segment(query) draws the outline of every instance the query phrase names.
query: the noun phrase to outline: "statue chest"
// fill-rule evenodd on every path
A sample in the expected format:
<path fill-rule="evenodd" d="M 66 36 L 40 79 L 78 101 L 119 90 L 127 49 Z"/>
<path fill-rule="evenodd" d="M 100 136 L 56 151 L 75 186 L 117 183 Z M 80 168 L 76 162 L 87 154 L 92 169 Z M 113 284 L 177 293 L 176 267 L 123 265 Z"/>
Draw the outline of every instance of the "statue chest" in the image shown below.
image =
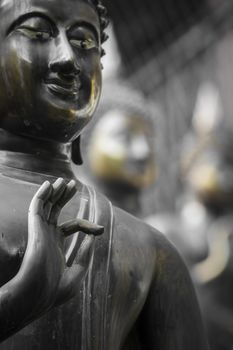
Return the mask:
<path fill-rule="evenodd" d="M 93 255 L 93 263 L 78 295 L 73 299 L 62 306 L 51 311 L 38 320 L 29 325 L 24 329 L 0 345 L 0 350 L 43 350 L 118 350 L 123 349 L 124 341 L 131 329 L 135 323 L 143 305 L 145 294 L 141 293 L 140 285 L 133 275 L 130 276 L 131 271 L 122 270 L 113 266 L 119 262 L 110 260 L 108 266 L 108 259 L 102 261 L 103 255 Z M 95 253 L 100 253 L 99 248 L 102 252 L 103 244 L 100 249 L 97 244 Z M 103 249 L 111 248 L 108 246 Z"/>
<path fill-rule="evenodd" d="M 91 194 L 87 200 L 90 213 L 89 218 L 105 226 L 105 234 L 96 240 L 90 268 L 82 287 L 76 297 L 64 305 L 49 312 L 40 319 L 32 323 L 21 331 L 0 345 L 0 350 L 43 350 L 117 350 L 122 349 L 123 343 L 134 324 L 144 304 L 148 282 L 138 272 L 133 263 L 128 261 L 124 263 L 122 258 L 115 248 L 114 226 L 113 213 L 110 203 L 106 200 L 98 200 L 95 194 Z M 39 185 L 7 181 L 0 183 L 2 195 L 0 201 L 0 231 L 1 235 L 0 254 L 1 263 L 0 268 L 1 283 L 4 283 L 16 274 L 21 262 L 27 242 L 27 215 L 30 202 Z M 78 199 L 63 212 L 62 221 L 74 218 L 78 211 Z M 142 284 L 144 289 L 142 293 Z"/>
<path fill-rule="evenodd" d="M 141 306 L 139 300 L 129 303 L 125 294 L 106 296 L 104 287 L 101 294 L 96 291 L 96 295 L 90 295 L 84 284 L 79 296 L 62 306 L 51 311 L 38 320 L 32 323 L 15 335 L 0 344 L 0 350 L 59 350 L 118 350 L 129 349 L 123 346 L 125 339 L 136 321 Z M 108 301 L 114 299 L 119 299 L 113 307 Z M 141 349 L 136 339 L 133 349 Z M 107 303 L 103 305 L 103 300 Z"/>
<path fill-rule="evenodd" d="M 20 266 L 25 250 L 27 243 L 28 232 L 27 231 L 27 215 L 30 202 L 38 187 L 39 186 L 32 185 L 1 177 L 0 186 L 0 264 L 0 285 L 4 284 L 16 274 Z"/>
<path fill-rule="evenodd" d="M 40 184 L 31 183 L 17 180 L 13 178 L 7 177 L 0 175 L 0 286 L 2 285 L 15 276 L 21 264 L 24 253 L 27 245 L 28 233 L 28 212 L 31 201 L 34 195 L 44 180 L 41 178 Z M 77 214 L 79 204 L 77 199 L 76 199 L 66 207 L 62 213 L 60 220 L 63 222 L 75 218 Z"/>

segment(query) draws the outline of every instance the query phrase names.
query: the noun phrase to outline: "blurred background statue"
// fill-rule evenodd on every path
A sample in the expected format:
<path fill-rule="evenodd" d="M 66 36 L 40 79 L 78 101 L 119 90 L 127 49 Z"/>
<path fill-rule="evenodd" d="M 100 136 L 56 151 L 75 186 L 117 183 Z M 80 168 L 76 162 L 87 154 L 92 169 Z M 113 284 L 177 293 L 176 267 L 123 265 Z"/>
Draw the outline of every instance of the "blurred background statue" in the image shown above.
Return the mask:
<path fill-rule="evenodd" d="M 183 170 L 186 185 L 189 192 L 195 199 L 202 217 L 202 224 L 198 229 L 201 233 L 199 237 L 199 252 L 204 253 L 192 267 L 192 274 L 197 287 L 209 336 L 211 350 L 226 350 L 233 349 L 233 306 L 232 302 L 233 280 L 233 167 L 232 149 L 233 145 L 233 130 L 223 115 L 221 101 L 217 87 L 210 83 L 205 83 L 200 87 L 193 120 L 193 133 L 187 137 L 184 147 Z M 196 216 L 190 211 L 188 220 L 198 219 L 198 215 Z"/>
<path fill-rule="evenodd" d="M 199 87 L 192 123 L 192 128 L 186 136 L 182 145 L 181 156 L 181 177 L 183 184 L 183 190 L 177 201 L 176 212 L 166 212 L 150 217 L 147 221 L 160 228 L 175 245 L 186 260 L 197 289 L 209 337 L 211 350 L 232 349 L 233 339 L 233 306 L 232 302 L 233 280 L 233 248 L 232 244 L 233 234 L 233 158 L 232 154 L 233 140 L 233 132 L 223 115 L 221 101 L 217 87 L 212 82 L 206 82 Z"/>
<path fill-rule="evenodd" d="M 216 220 L 220 214 L 216 207 L 222 205 L 221 214 L 231 211 L 226 192 L 230 191 L 230 181 L 223 168 L 230 167 L 230 161 L 216 160 L 223 157 L 224 152 L 217 150 L 217 146 L 212 145 L 214 139 L 225 139 L 223 130 L 230 134 L 233 129 L 233 120 L 232 116 L 233 104 L 232 94 L 233 88 L 233 31 L 232 22 L 233 2 L 229 0 L 217 0 L 175 1 L 133 0 L 127 3 L 123 0 L 105 0 L 109 5 L 112 22 L 121 60 L 120 72 L 123 78 L 132 84 L 160 107 L 163 116 L 156 125 L 156 133 L 160 138 L 156 151 L 159 156 L 159 164 L 156 158 L 158 171 L 155 186 L 147 193 L 146 212 L 156 223 L 161 230 L 169 234 L 183 253 L 197 280 L 208 280 L 222 270 L 228 260 L 229 240 L 215 233 L 221 241 L 207 238 L 215 236 L 213 229 L 218 227 Z M 221 350 L 222 343 L 227 348 L 231 348 L 232 341 L 220 336 L 214 340 Z M 225 309 L 224 313 L 229 322 L 221 327 L 230 333 L 232 329 L 232 321 Z M 218 247 L 219 255 L 212 254 L 214 247 Z M 225 126 L 217 126 L 223 116 Z M 220 260 L 212 260 L 211 256 L 218 256 Z M 219 310 L 215 310 L 217 315 L 224 314 Z M 181 141 L 186 139 L 181 151 Z M 178 226 L 184 234 L 177 233 Z M 179 164 L 182 157 L 182 172 Z M 204 115 L 201 122 L 199 114 Z M 221 318 L 215 317 L 215 322 Z"/>
<path fill-rule="evenodd" d="M 107 195 L 115 205 L 137 216 L 142 216 L 142 200 L 143 191 L 154 184 L 156 176 L 155 153 L 155 143 L 154 124 L 156 121 L 156 108 L 152 109 L 152 104 L 142 97 L 140 93 L 128 86 L 122 81 L 116 81 L 112 80 L 106 83 L 103 90 L 103 96 L 97 111 L 96 119 L 89 125 L 82 138 L 81 148 L 83 153 L 84 165 L 84 179 L 89 182 L 95 185 L 99 190 Z"/>

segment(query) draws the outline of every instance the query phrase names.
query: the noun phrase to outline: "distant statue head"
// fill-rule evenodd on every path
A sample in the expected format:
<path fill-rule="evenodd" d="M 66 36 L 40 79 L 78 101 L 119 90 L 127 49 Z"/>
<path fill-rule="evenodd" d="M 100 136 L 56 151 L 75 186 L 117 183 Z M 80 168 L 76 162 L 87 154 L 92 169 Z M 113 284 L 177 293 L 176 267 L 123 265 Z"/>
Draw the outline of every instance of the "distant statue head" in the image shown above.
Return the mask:
<path fill-rule="evenodd" d="M 107 38 L 103 30 L 107 24 L 105 8 L 96 0 L 0 0 L 0 127 L 8 131 L 25 136 L 66 143 L 74 140 L 91 118 L 97 106 L 101 89 L 101 65 L 100 60 L 102 53 L 101 43 Z"/>
<path fill-rule="evenodd" d="M 155 179 L 155 152 L 153 122 L 150 114 L 148 102 L 137 92 L 119 83 L 114 85 L 106 84 L 105 90 L 97 114 L 95 121 L 89 128 L 88 135 L 83 138 L 86 145 L 87 153 L 87 161 L 92 178 L 95 178 L 100 181 L 116 185 L 116 191 L 118 186 L 126 186 L 133 189 L 141 190 L 153 184 Z"/>
<path fill-rule="evenodd" d="M 203 203 L 210 207 L 220 209 L 233 204 L 233 158 L 231 150 L 233 143 L 233 133 L 232 126 L 225 120 L 222 109 L 220 97 L 217 87 L 211 83 L 208 82 L 201 85 L 198 92 L 197 101 L 194 112 L 191 131 L 186 137 L 182 153 L 182 168 L 183 176 L 188 187 Z"/>
<path fill-rule="evenodd" d="M 233 132 L 230 128 L 226 128 L 222 126 L 214 132 L 205 144 L 198 142 L 198 140 L 192 151 L 193 157 L 192 162 L 186 172 L 185 177 L 187 184 L 200 199 L 203 202 L 207 205 L 213 208 L 219 209 L 233 206 L 233 158 L 232 154 L 233 140 Z"/>

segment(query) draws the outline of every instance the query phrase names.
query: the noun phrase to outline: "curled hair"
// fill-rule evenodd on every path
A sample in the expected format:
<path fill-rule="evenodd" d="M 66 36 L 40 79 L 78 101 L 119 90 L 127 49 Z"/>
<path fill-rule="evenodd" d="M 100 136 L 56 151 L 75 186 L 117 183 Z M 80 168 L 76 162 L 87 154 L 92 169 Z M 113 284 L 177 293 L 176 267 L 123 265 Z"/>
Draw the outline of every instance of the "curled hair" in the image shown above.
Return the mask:
<path fill-rule="evenodd" d="M 108 36 L 105 31 L 109 23 L 109 20 L 107 14 L 107 10 L 105 6 L 103 4 L 101 0 L 90 0 L 93 5 L 95 6 L 99 17 L 100 25 L 101 43 L 102 45 L 108 38 Z M 105 55 L 105 52 L 102 47 L 101 52 L 101 56 Z"/>

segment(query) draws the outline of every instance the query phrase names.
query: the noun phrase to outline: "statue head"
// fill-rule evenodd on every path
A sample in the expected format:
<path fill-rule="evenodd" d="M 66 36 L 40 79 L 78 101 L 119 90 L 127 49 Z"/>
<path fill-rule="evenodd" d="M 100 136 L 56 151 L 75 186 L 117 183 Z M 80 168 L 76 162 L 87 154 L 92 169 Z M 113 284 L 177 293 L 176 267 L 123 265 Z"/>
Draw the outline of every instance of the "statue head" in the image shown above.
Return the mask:
<path fill-rule="evenodd" d="M 98 0 L 0 0 L 0 127 L 8 131 L 25 136 L 65 143 L 74 140 L 91 118 L 97 106 L 101 89 L 101 65 L 100 60 L 102 53 L 101 44 L 106 38 L 104 30 L 107 24 L 105 9 Z"/>
<path fill-rule="evenodd" d="M 232 154 L 233 138 L 233 132 L 231 126 L 223 123 L 211 132 L 205 140 L 198 138 L 194 139 L 192 146 L 189 150 L 188 154 L 186 154 L 189 158 L 186 168 L 183 169 L 183 175 L 189 190 L 190 190 L 207 206 L 212 209 L 223 210 L 233 206 L 233 158 Z"/>
<path fill-rule="evenodd" d="M 89 126 L 87 133 L 83 139 L 83 143 L 86 147 L 87 158 L 84 163 L 87 161 L 90 175 L 107 186 L 115 186 L 116 190 L 120 186 L 140 190 L 153 184 L 155 179 L 155 155 L 153 123 L 147 102 L 140 94 L 129 87 L 121 84 L 111 85 L 106 84 L 104 90 L 103 97 L 98 110 L 93 125 Z"/>
<path fill-rule="evenodd" d="M 233 132 L 232 127 L 224 115 L 219 91 L 217 86 L 212 82 L 204 81 L 199 87 L 192 120 L 192 127 L 185 137 L 183 145 L 181 149 L 181 179 L 183 178 L 186 190 L 198 197 L 200 201 L 211 209 L 224 210 L 229 206 L 232 207 L 233 203 L 233 160 L 231 148 L 233 145 Z"/>

